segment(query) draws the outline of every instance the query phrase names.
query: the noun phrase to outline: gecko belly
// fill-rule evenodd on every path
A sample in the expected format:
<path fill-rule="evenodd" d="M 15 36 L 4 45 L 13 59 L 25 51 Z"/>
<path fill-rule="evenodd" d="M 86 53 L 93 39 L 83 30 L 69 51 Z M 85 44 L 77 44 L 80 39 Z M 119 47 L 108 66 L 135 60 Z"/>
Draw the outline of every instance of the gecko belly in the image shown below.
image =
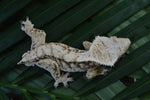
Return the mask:
<path fill-rule="evenodd" d="M 99 65 L 97 65 L 93 62 L 75 62 L 77 63 L 73 62 L 67 62 L 63 60 L 59 59 L 53 59 L 53 61 L 56 61 L 60 69 L 61 70 L 67 72 L 82 72 L 86 71 L 93 66 L 93 67 L 97 66 Z M 36 62 L 38 63 L 35 63 L 36 65 L 42 68 L 47 69 L 50 67 L 53 67 L 48 65 L 52 64 L 51 63 L 51 59 L 43 59 Z"/>

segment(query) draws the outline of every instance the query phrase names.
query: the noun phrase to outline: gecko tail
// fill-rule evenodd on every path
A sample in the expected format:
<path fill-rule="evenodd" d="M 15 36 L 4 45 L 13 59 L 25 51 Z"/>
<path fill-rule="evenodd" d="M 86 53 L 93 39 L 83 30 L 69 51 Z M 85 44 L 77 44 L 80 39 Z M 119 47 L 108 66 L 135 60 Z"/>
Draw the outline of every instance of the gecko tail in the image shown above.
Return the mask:
<path fill-rule="evenodd" d="M 29 20 L 29 16 L 28 18 L 27 16 L 26 21 L 21 21 L 21 30 L 25 32 L 28 36 L 30 36 L 32 41 L 31 50 L 39 46 L 40 45 L 45 43 L 45 38 L 46 40 L 45 36 L 46 38 L 46 33 L 42 30 L 34 28 L 34 24 L 31 24 L 33 23 Z"/>
<path fill-rule="evenodd" d="M 26 17 L 26 21 L 21 21 L 21 30 L 24 31 L 30 31 L 32 28 L 33 30 L 34 24 L 32 24 L 32 23 L 29 19 L 29 17 Z M 30 37 L 30 34 L 26 34 L 29 35 Z"/>

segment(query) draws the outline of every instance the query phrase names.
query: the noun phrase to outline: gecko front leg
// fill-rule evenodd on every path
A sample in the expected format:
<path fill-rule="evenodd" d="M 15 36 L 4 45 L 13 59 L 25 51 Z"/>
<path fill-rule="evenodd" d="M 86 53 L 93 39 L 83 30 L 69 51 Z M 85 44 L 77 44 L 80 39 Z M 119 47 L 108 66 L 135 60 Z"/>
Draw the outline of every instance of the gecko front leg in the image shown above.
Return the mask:
<path fill-rule="evenodd" d="M 42 68 L 43 68 L 51 73 L 52 76 L 55 80 L 54 86 L 55 88 L 58 87 L 59 83 L 64 83 L 62 84 L 66 87 L 68 87 L 68 83 L 69 81 L 73 81 L 74 80 L 70 77 L 68 77 L 69 73 L 64 74 L 60 72 L 60 67 L 57 63 L 56 61 L 49 59 L 44 59 L 40 60 L 37 64 L 39 66 Z"/>
<path fill-rule="evenodd" d="M 86 74 L 86 76 L 89 80 L 90 79 L 96 76 L 101 75 L 106 75 L 109 70 L 110 72 L 110 69 L 105 68 L 101 66 L 99 66 L 95 67 L 89 68 Z"/>
<path fill-rule="evenodd" d="M 83 45 L 85 49 L 85 50 L 89 50 L 91 45 L 92 45 L 92 43 L 88 41 L 84 41 L 83 44 Z"/>

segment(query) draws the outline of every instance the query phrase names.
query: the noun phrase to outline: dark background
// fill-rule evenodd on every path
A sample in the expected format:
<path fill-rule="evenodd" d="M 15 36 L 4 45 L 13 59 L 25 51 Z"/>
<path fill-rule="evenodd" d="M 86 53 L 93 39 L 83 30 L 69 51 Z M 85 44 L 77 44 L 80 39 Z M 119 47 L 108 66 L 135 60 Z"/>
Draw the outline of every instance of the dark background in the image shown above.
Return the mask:
<path fill-rule="evenodd" d="M 79 100 L 83 99 L 88 100 L 112 100 L 112 98 L 115 100 L 130 100 L 131 98 L 134 100 L 149 100 L 150 96 L 150 73 L 149 75 L 150 69 L 150 0 L 1 0 L 0 3 L 0 100 L 9 100 L 12 98 L 15 100 L 69 100 Z M 56 89 L 53 87 L 54 81 L 51 76 L 48 72 L 36 66 L 34 67 L 27 67 L 23 65 L 15 65 L 20 60 L 23 53 L 30 49 L 31 41 L 29 37 L 22 31 L 20 29 L 20 21 L 25 20 L 27 15 L 37 28 L 45 30 L 47 42 L 60 42 L 78 48 L 83 49 L 82 42 L 86 40 L 92 41 L 97 35 L 104 36 L 114 36 L 128 38 L 130 39 L 132 43 L 129 49 L 125 55 L 124 54 L 115 65 L 112 71 L 105 76 L 99 76 L 93 79 L 89 80 L 85 78 L 85 73 L 72 73 L 71 75 L 75 81 L 71 83 L 69 88 L 65 88 L 61 85 Z"/>

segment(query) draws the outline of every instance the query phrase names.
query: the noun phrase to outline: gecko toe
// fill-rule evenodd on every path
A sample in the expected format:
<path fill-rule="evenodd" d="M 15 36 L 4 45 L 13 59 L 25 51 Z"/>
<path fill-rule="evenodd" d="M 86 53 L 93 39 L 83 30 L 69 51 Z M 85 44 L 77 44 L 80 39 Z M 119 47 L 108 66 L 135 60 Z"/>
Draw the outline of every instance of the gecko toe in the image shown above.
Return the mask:
<path fill-rule="evenodd" d="M 63 84 L 67 89 L 69 86 L 67 82 L 63 82 Z"/>
<path fill-rule="evenodd" d="M 60 83 L 56 81 L 54 84 L 54 87 L 57 88 L 59 84 Z"/>
<path fill-rule="evenodd" d="M 71 77 L 66 80 L 71 82 L 74 81 L 73 78 L 72 79 Z"/>

